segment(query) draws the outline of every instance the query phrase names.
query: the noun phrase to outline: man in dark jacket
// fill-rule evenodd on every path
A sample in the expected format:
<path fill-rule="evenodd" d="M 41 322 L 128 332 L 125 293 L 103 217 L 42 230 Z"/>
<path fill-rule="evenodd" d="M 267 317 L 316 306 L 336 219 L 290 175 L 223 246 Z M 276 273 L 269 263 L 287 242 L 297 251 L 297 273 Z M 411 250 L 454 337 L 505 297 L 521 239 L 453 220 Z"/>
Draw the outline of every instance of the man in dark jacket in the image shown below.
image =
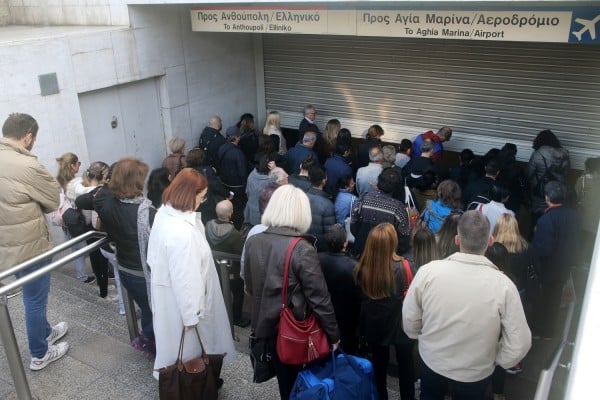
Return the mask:
<path fill-rule="evenodd" d="M 309 176 L 312 186 L 307 193 L 310 203 L 312 219 L 311 225 L 307 233 L 313 235 L 317 238 L 316 246 L 318 251 L 326 251 L 328 247 L 324 237 L 327 230 L 335 224 L 335 215 L 334 206 L 327 193 L 323 191 L 326 180 L 325 172 L 319 167 L 315 167 L 309 171 Z"/>
<path fill-rule="evenodd" d="M 434 143 L 426 139 L 420 146 L 420 156 L 414 156 L 405 166 L 402 170 L 402 174 L 406 179 L 407 186 L 411 188 L 417 188 L 425 190 L 429 188 L 427 186 L 423 181 L 423 176 L 428 172 L 432 172 L 434 176 L 434 181 L 438 181 L 438 168 L 433 162 L 432 158 L 434 149 Z"/>
<path fill-rule="evenodd" d="M 473 207 L 469 208 L 469 204 L 472 203 L 487 204 L 490 200 L 490 191 L 492 187 L 496 183 L 496 179 L 499 173 L 499 166 L 496 159 L 489 159 L 484 166 L 485 170 L 485 176 L 474 181 L 468 185 L 466 189 L 462 194 L 462 198 L 463 206 L 467 209 L 474 209 Z"/>
<path fill-rule="evenodd" d="M 537 306 L 536 319 L 534 326 L 534 335 L 550 338 L 555 334 L 555 323 L 558 316 L 563 287 L 569 276 L 571 269 L 577 261 L 576 252 L 578 245 L 580 221 L 578 215 L 575 210 L 563 205 L 567 194 L 566 188 L 562 182 L 552 181 L 545 184 L 545 196 L 548 207 L 537 221 L 532 242 L 533 247 L 539 256 L 541 268 L 540 275 L 542 286 L 542 300 L 535 302 Z"/>
<path fill-rule="evenodd" d="M 334 224 L 324 235 L 329 251 L 318 254 L 324 277 L 328 287 L 340 331 L 341 341 L 344 345 L 344 349 L 347 353 L 355 354 L 357 347 L 357 338 L 356 331 L 360 309 L 360 301 L 354 280 L 353 271 L 356 265 L 356 260 L 348 256 L 346 249 L 348 243 L 345 228 L 339 224 Z"/>
<path fill-rule="evenodd" d="M 402 187 L 402 174 L 395 168 L 387 168 L 379 175 L 377 184 L 378 190 L 364 194 L 354 203 L 351 213 L 351 232 L 355 237 L 355 241 L 353 251 L 355 255 L 359 256 L 362 252 L 364 248 L 368 234 L 372 228 L 381 223 L 386 222 L 390 223 L 395 227 L 398 237 L 398 244 L 397 253 L 401 255 L 408 251 L 410 246 L 409 224 L 407 210 L 405 204 L 401 201 L 394 198 L 395 191 Z"/>
<path fill-rule="evenodd" d="M 352 176 L 352 169 L 347 158 L 350 156 L 351 150 L 351 144 L 340 141 L 342 142 L 336 143 L 335 154 L 325 162 L 324 166 L 326 171 L 327 178 L 327 182 L 324 189 L 331 195 L 335 193 L 339 178 L 344 178 Z"/>
<path fill-rule="evenodd" d="M 226 142 L 224 137 L 220 132 L 222 128 L 221 117 L 214 115 L 209 118 L 209 125 L 205 127 L 200 136 L 199 143 L 199 148 L 203 149 L 208 159 L 208 164 L 216 168 L 217 152 L 220 146 Z"/>
<path fill-rule="evenodd" d="M 237 229 L 241 228 L 243 221 L 243 211 L 247 201 L 247 197 L 245 191 L 247 175 L 247 161 L 245 155 L 238 146 L 240 139 L 239 131 L 236 132 L 228 130 L 227 135 L 227 142 L 222 145 L 218 150 L 217 155 L 217 160 L 219 175 L 225 187 L 234 194 L 232 200 L 234 208 L 232 220 Z"/>
<path fill-rule="evenodd" d="M 319 160 L 313 149 L 316 142 L 316 133 L 308 130 L 304 135 L 301 143 L 298 143 L 286 153 L 286 157 L 287 171 L 290 175 L 299 173 L 301 164 L 308 155 L 312 155 L 314 160 Z"/>
<path fill-rule="evenodd" d="M 320 132 L 318 127 L 315 123 L 316 115 L 317 113 L 316 108 L 312 105 L 309 104 L 304 107 L 304 117 L 300 123 L 298 128 L 299 140 L 301 140 L 305 132 L 310 131 L 319 134 Z"/>
<path fill-rule="evenodd" d="M 239 231 L 235 229 L 231 219 L 233 212 L 233 204 L 228 200 L 223 200 L 216 204 L 217 219 L 213 219 L 206 224 L 206 238 L 212 250 L 241 255 L 243 247 L 243 239 Z M 233 298 L 232 311 L 234 324 L 243 328 L 250 324 L 250 320 L 242 316 L 243 301 L 244 301 L 243 281 L 240 277 L 240 262 L 233 262 L 230 274 L 234 276 L 230 281 L 230 285 Z"/>

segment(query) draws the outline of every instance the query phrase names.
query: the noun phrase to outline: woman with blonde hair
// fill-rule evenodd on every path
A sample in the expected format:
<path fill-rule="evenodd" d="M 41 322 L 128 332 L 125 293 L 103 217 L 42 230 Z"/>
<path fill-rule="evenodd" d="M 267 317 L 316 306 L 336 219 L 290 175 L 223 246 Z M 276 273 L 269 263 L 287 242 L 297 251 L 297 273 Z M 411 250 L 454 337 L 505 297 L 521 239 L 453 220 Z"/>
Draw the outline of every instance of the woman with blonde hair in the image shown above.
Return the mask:
<path fill-rule="evenodd" d="M 263 130 L 263 135 L 275 135 L 279 137 L 279 149 L 278 151 L 280 155 L 284 155 L 287 151 L 285 138 L 283 137 L 280 124 L 280 116 L 279 112 L 275 111 L 271 111 L 268 115 Z"/>
<path fill-rule="evenodd" d="M 172 153 L 163 160 L 162 167 L 167 168 L 172 179 L 180 170 L 186 166 L 186 158 L 184 152 L 186 142 L 183 138 L 175 137 L 169 141 L 169 148 Z"/>
<path fill-rule="evenodd" d="M 70 199 L 67 196 L 67 185 L 74 180 L 82 164 L 74 153 L 68 152 L 55 159 L 57 160 L 58 166 L 58 172 L 56 178 L 61 188 L 61 209 L 63 202 L 70 202 L 74 207 L 74 198 Z M 95 278 L 87 275 L 86 270 L 85 257 L 79 257 L 73 261 L 76 277 L 80 282 L 89 283 L 93 283 Z M 65 226 L 63 224 L 62 229 L 67 240 L 71 239 L 72 237 Z M 86 246 L 82 242 L 72 247 L 72 251 L 76 251 Z M 82 177 L 77 179 L 81 181 Z"/>
<path fill-rule="evenodd" d="M 326 143 L 328 143 L 331 149 L 335 149 L 337 135 L 341 128 L 341 122 L 337 119 L 332 119 L 327 122 L 324 130 L 323 137 Z"/>
<path fill-rule="evenodd" d="M 389 346 L 394 345 L 397 360 L 401 399 L 414 399 L 414 380 L 413 353 L 414 341 L 407 337 L 401 326 L 402 316 L 402 307 L 405 294 L 412 280 L 413 273 L 408 261 L 396 253 L 398 238 L 394 226 L 389 223 L 381 223 L 373 228 L 368 235 L 364 250 L 355 268 L 354 273 L 355 282 L 362 292 L 360 324 L 360 330 L 365 335 L 371 349 L 376 385 L 380 400 L 388 400 L 386 377 L 389 360 Z"/>
<path fill-rule="evenodd" d="M 292 250 L 292 257 L 289 265 L 288 294 L 287 302 L 297 320 L 304 320 L 309 312 L 313 313 L 335 350 L 339 344 L 340 334 L 333 307 L 314 244 L 314 237 L 306 235 L 312 220 L 308 197 L 302 190 L 288 184 L 275 190 L 262 216 L 261 223 L 267 226 L 266 230 L 251 237 L 246 241 L 244 253 L 244 268 L 245 290 L 251 296 L 253 305 L 251 323 L 252 334 L 257 346 L 263 346 L 270 349 L 278 381 L 280 396 L 283 400 L 288 399 L 295 380 L 302 366 L 285 364 L 281 362 L 275 348 L 275 341 L 278 329 L 282 298 L 282 283 L 286 253 L 293 240 L 298 237 L 302 238 Z"/>

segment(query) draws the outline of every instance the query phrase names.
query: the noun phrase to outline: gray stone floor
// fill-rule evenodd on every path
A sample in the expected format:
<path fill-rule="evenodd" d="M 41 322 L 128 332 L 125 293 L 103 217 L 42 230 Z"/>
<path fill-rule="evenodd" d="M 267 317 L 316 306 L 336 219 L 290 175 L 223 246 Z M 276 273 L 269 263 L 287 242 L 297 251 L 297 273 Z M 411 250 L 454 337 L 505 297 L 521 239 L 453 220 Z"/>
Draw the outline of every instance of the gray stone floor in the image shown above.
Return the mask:
<path fill-rule="evenodd" d="M 125 317 L 119 315 L 117 303 L 102 299 L 97 294 L 97 286 L 79 283 L 73 276 L 73 267 L 67 266 L 53 273 L 48 309 L 48 316 L 51 323 L 66 321 L 71 325 L 66 339 L 71 345 L 69 352 L 64 358 L 37 372 L 28 371 L 29 359 L 23 317 L 23 309 L 20 297 L 11 299 L 9 307 L 20 350 L 33 395 L 42 400 L 83 399 L 101 400 L 106 399 L 158 399 L 157 382 L 150 376 L 153 364 L 130 346 Z M 220 399 L 275 399 L 279 398 L 275 379 L 259 385 L 251 382 L 252 373 L 247 352 L 247 338 L 250 330 L 236 327 L 235 331 L 238 354 L 235 362 L 224 367 L 222 374 L 225 383 L 220 393 Z M 532 400 L 541 367 L 555 345 L 550 342 L 534 342 L 534 347 L 524 362 L 524 372 L 517 376 L 508 376 L 506 384 L 506 395 L 509 400 Z M 17 399 L 3 347 L 0 346 L 0 399 Z M 388 376 L 389 399 L 399 399 L 397 380 Z M 114 290 L 108 294 L 115 294 Z"/>

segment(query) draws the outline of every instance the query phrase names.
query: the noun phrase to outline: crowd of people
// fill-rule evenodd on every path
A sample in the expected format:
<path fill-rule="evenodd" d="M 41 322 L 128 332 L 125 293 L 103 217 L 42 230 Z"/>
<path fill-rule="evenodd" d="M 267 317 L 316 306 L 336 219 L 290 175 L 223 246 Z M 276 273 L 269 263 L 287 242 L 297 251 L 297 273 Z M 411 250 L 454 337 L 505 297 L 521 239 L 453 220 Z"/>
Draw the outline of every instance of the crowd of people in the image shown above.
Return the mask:
<path fill-rule="evenodd" d="M 391 346 L 395 348 L 401 399 L 415 397 L 415 379 L 420 376 L 420 399 L 443 399 L 447 393 L 457 398 L 480 399 L 490 383 L 496 400 L 502 399 L 505 373 L 518 373 L 533 339 L 552 339 L 556 334 L 556 318 L 564 285 L 573 266 L 589 262 L 599 219 L 600 158 L 587 159 L 584 173 L 573 186 L 568 183 L 569 153 L 550 130 L 541 131 L 534 139 L 532 156 L 525 169 L 516 162 L 517 147 L 509 142 L 478 157 L 468 148 L 461 151 L 456 166 L 444 154 L 444 143 L 452 139 L 452 129 L 446 126 L 391 145 L 383 143 L 384 129 L 378 124 L 367 128 L 365 141 L 355 147 L 351 132 L 332 118 L 321 132 L 315 121 L 317 109 L 307 104 L 297 132 L 282 132 L 279 113 L 271 111 L 262 130 L 256 128 L 253 115 L 246 113 L 222 134 L 221 117 L 212 116 L 200 135 L 198 146 L 185 152 L 185 142 L 177 137 L 168 142 L 171 152 L 156 170 L 135 158 L 123 158 L 111 166 L 97 160 L 77 177 L 81 164 L 75 154 L 67 153 L 58 158 L 58 175 L 54 180 L 30 153 L 39 127 L 28 114 L 12 114 L 2 127 L 0 180 L 13 189 L 1 194 L 2 247 L 10 266 L 46 251 L 51 246 L 42 213 L 60 212 L 67 238 L 79 234 L 65 210 L 70 208 L 81 214 L 77 227 L 105 231 L 113 244 L 89 255 L 94 277 L 86 276 L 84 259 L 74 261 L 77 280 L 98 284 L 100 297 L 107 297 L 109 277 L 114 276 L 122 308 L 121 284 L 141 310 L 141 334 L 131 344 L 154 361 L 155 370 L 175 363 L 181 329 L 186 331 L 184 359 L 201 353 L 193 328 L 197 326 L 207 353 L 226 353 L 225 363 L 236 359 L 227 314 L 211 250 L 242 255 L 232 266 L 230 280 L 234 326 L 250 326 L 253 336 L 272 357 L 282 399 L 288 399 L 300 366 L 282 364 L 274 345 L 279 322 L 284 256 L 293 239 L 301 236 L 291 255 L 287 304 L 300 321 L 313 312 L 333 347 L 372 358 L 379 399 L 388 399 L 386 380 Z M 44 315 L 50 277 L 43 277 L 23 288 L 32 369 L 40 369 L 68 352 L 66 342 L 54 344 L 68 332 L 66 322 L 51 328 Z M 521 233 L 519 223 L 527 213 L 532 226 Z M 252 308 L 249 316 L 242 312 L 246 295 Z M 9 232 L 11 226 L 25 226 L 28 231 Z M 18 186 L 32 192 L 23 197 Z M 418 346 L 418 360 L 414 360 L 414 346 Z"/>

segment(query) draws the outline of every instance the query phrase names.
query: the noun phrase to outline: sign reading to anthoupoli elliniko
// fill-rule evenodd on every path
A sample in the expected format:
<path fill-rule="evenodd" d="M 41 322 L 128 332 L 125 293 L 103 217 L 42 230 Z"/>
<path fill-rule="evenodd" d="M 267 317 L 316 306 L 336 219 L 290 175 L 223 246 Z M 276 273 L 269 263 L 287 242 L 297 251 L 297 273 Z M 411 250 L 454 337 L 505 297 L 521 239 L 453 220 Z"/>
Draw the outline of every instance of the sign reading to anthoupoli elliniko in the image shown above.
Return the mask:
<path fill-rule="evenodd" d="M 380 9 L 350 9 L 313 6 L 309 7 L 215 6 L 204 6 L 191 8 L 192 30 L 200 32 L 234 32 L 377 36 L 418 38 L 544 42 L 600 43 L 600 35 L 596 36 L 596 26 L 600 20 L 600 9 L 584 8 L 565 10 L 540 10 L 534 11 L 512 10 L 503 11 L 441 10 L 436 11 Z"/>

